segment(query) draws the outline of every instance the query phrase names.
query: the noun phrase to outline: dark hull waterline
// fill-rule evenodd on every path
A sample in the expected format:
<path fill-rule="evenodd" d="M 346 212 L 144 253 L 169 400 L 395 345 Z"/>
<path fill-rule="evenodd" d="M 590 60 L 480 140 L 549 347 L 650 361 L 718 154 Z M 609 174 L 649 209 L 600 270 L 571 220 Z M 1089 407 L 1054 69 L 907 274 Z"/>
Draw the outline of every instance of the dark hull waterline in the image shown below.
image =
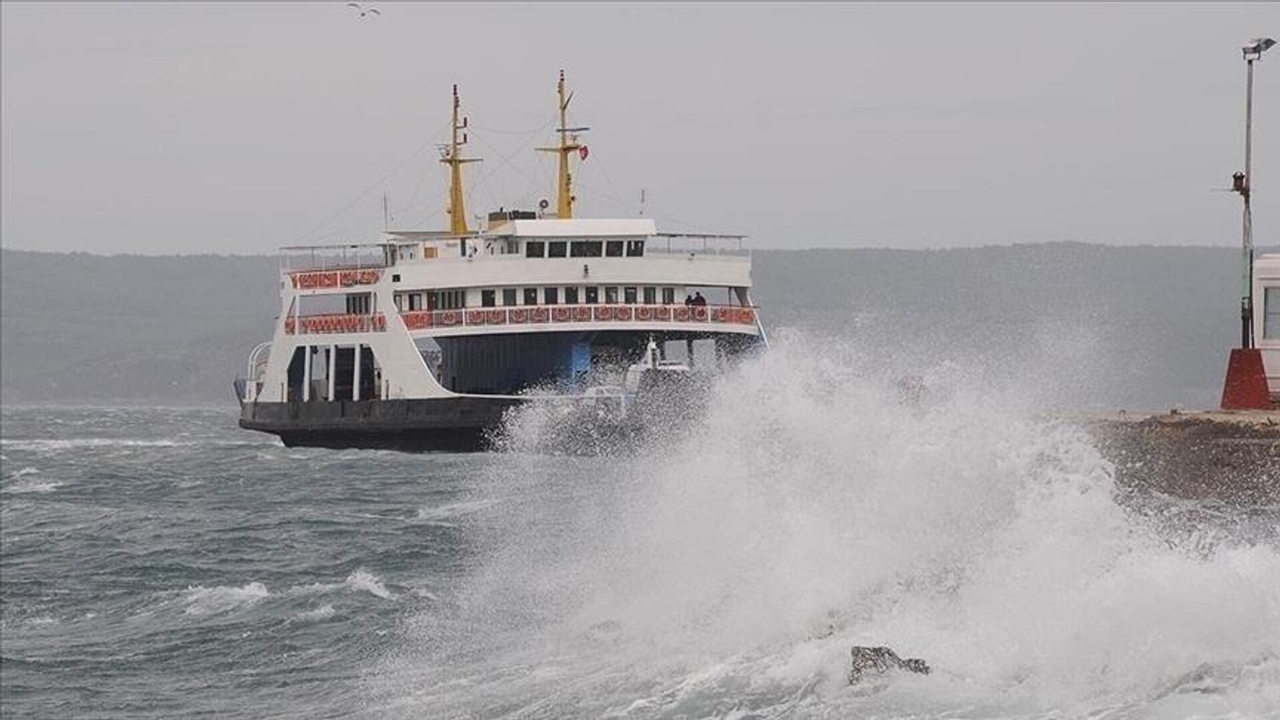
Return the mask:
<path fill-rule="evenodd" d="M 337 449 L 388 449 L 414 452 L 433 451 L 476 451 L 488 448 L 491 433 L 501 425 L 504 412 L 522 401 L 512 398 L 463 397 L 454 398 L 351 401 L 324 401 L 242 404 L 239 425 L 243 428 L 277 435 L 286 446 L 321 447 Z"/>

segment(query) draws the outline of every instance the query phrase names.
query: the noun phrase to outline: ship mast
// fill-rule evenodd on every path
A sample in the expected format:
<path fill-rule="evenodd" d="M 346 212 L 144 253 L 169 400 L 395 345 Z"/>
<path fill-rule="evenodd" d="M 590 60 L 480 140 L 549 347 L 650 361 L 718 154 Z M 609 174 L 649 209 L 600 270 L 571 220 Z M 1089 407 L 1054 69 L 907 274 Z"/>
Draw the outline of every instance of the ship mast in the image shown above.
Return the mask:
<path fill-rule="evenodd" d="M 588 127 L 567 127 L 567 108 L 572 98 L 572 92 L 566 98 L 564 70 L 560 70 L 558 85 L 559 133 L 559 147 L 549 147 L 537 148 L 538 151 L 559 153 L 558 172 L 557 217 L 561 219 L 572 218 L 572 207 L 577 198 L 572 194 L 571 175 L 569 168 L 569 157 L 571 153 L 579 151 L 586 146 L 578 144 L 577 133 L 588 131 Z"/>
<path fill-rule="evenodd" d="M 450 233 L 454 235 L 465 235 L 469 233 L 464 205 L 464 198 L 462 180 L 461 165 L 479 161 L 479 159 L 463 158 L 459 155 L 459 147 L 467 143 L 467 135 L 464 131 L 459 141 L 459 132 L 467 129 L 467 120 L 464 116 L 459 123 L 460 102 L 457 85 L 453 84 L 452 120 L 451 125 L 451 142 L 446 146 L 442 146 L 442 157 L 440 162 L 450 166 L 450 203 L 448 211 L 450 218 Z"/>

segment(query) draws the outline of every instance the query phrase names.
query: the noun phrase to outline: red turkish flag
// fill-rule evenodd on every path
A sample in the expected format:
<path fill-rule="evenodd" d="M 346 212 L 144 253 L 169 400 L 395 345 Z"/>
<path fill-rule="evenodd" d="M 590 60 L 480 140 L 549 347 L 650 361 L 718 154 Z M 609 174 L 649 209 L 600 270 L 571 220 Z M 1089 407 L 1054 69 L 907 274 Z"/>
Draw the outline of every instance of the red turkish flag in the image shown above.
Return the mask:
<path fill-rule="evenodd" d="M 585 145 L 579 146 L 578 153 L 581 160 L 584 161 L 588 158 L 589 154 L 589 148 Z"/>

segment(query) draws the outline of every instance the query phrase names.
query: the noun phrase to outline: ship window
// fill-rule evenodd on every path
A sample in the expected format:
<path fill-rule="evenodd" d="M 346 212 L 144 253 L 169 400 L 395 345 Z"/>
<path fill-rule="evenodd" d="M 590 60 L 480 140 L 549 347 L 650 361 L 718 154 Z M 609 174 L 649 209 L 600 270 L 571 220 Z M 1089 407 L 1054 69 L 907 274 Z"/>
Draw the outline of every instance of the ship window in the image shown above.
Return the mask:
<path fill-rule="evenodd" d="M 573 241 L 570 246 L 570 253 L 572 257 L 602 257 L 602 241 Z"/>
<path fill-rule="evenodd" d="M 624 302 L 628 304 L 635 304 L 637 301 L 637 288 L 633 286 L 624 288 Z"/>
<path fill-rule="evenodd" d="M 397 312 L 403 312 L 404 308 L 404 295 L 400 294 L 396 294 L 394 297 L 394 301 Z"/>
<path fill-rule="evenodd" d="M 422 293 L 412 293 L 408 295 L 409 305 L 409 311 L 417 311 L 422 309 Z"/>
<path fill-rule="evenodd" d="M 546 287 L 544 290 L 544 303 L 549 305 L 558 304 L 558 287 Z"/>
<path fill-rule="evenodd" d="M 496 304 L 496 291 L 492 289 L 486 289 L 481 291 L 481 307 L 494 307 Z"/>
<path fill-rule="evenodd" d="M 623 256 L 623 241 L 608 241 L 606 244 L 605 255 L 609 257 L 619 257 Z"/>
<path fill-rule="evenodd" d="M 535 241 L 531 240 L 525 242 L 526 257 L 531 258 L 540 258 L 544 257 L 545 245 L 544 241 Z"/>
<path fill-rule="evenodd" d="M 346 296 L 346 314 L 366 314 L 370 313 L 371 301 L 369 294 L 350 294 Z"/>
<path fill-rule="evenodd" d="M 639 257 L 643 256 L 644 246 L 644 241 L 639 240 L 627 241 L 626 254 L 629 257 Z"/>
<path fill-rule="evenodd" d="M 656 304 L 656 287 L 650 286 L 643 287 L 643 303 L 649 305 Z"/>
<path fill-rule="evenodd" d="M 605 302 L 608 304 L 616 304 L 618 301 L 618 288 L 615 286 L 607 286 L 605 289 Z"/>
<path fill-rule="evenodd" d="M 503 288 L 503 306 L 512 306 L 517 304 L 517 294 L 515 288 Z"/>
<path fill-rule="evenodd" d="M 552 241 L 548 243 L 548 257 L 559 258 L 566 257 L 567 251 L 567 241 Z"/>
<path fill-rule="evenodd" d="M 675 300 L 675 292 L 674 288 L 668 287 L 664 287 L 662 290 L 662 302 L 667 305 L 674 304 Z"/>
<path fill-rule="evenodd" d="M 578 286 L 567 286 L 564 288 L 565 304 L 578 304 L 579 300 Z"/>
<path fill-rule="evenodd" d="M 1263 339 L 1280 339 L 1280 287 L 1266 287 L 1264 293 L 1264 312 Z"/>
<path fill-rule="evenodd" d="M 525 288 L 523 291 L 523 305 L 537 305 L 537 288 Z"/>
<path fill-rule="evenodd" d="M 599 302 L 599 288 L 596 286 L 587 286 L 585 289 L 585 304 L 595 304 Z"/>

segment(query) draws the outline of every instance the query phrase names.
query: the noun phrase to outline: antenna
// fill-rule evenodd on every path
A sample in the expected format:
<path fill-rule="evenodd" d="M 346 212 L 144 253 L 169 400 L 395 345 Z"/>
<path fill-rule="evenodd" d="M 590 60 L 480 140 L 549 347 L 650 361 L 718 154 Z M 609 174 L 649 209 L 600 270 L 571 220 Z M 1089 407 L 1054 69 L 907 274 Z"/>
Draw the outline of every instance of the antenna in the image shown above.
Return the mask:
<path fill-rule="evenodd" d="M 389 230 L 389 218 L 388 197 L 386 191 L 384 191 L 382 200 L 384 215 L 384 231 Z"/>
<path fill-rule="evenodd" d="M 640 202 L 639 215 L 642 216 L 644 215 L 645 204 L 646 200 L 646 190 L 643 188 L 641 188 L 640 193 Z"/>
<path fill-rule="evenodd" d="M 566 98 L 565 87 L 565 74 L 561 69 L 557 86 L 559 126 L 556 130 L 559 134 L 559 147 L 549 147 L 535 148 L 539 151 L 559 154 L 558 171 L 557 204 L 556 217 L 563 219 L 572 218 L 572 205 L 576 199 L 572 192 L 572 178 L 569 167 L 569 154 L 578 151 L 581 159 L 585 161 L 587 150 L 586 146 L 579 143 L 578 133 L 588 131 L 588 127 L 569 127 L 567 120 L 567 108 L 573 96 L 571 91 Z"/>
<path fill-rule="evenodd" d="M 441 146 L 441 163 L 450 166 L 450 201 L 449 205 L 450 231 L 453 235 L 469 235 L 469 231 L 464 204 L 464 196 L 462 183 L 461 166 L 479 160 L 460 157 L 459 148 L 468 142 L 467 133 L 463 132 L 459 140 L 459 131 L 466 129 L 468 125 L 466 116 L 460 119 L 460 102 L 457 85 L 453 84 L 451 139 L 447 146 Z"/>

